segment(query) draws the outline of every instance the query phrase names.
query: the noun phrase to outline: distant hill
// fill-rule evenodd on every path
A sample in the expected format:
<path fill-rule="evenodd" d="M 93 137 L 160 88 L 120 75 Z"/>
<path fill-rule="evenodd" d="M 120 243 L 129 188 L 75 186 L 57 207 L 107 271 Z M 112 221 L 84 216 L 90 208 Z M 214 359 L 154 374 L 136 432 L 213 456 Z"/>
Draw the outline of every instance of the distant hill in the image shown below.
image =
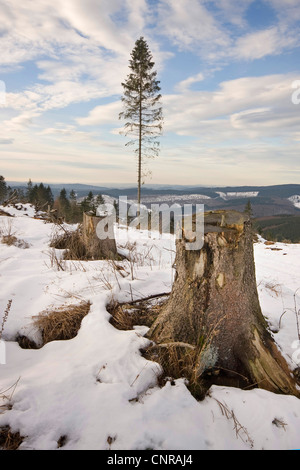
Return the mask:
<path fill-rule="evenodd" d="M 248 200 L 250 200 L 254 217 L 262 217 L 280 215 L 300 215 L 300 209 L 288 199 L 294 196 L 300 196 L 300 184 L 285 184 L 283 185 L 261 186 L 238 186 L 216 187 L 180 185 L 145 185 L 142 189 L 142 202 L 149 206 L 153 203 L 177 203 L 182 204 L 201 203 L 205 203 L 205 210 L 228 209 L 234 209 L 239 211 L 243 211 Z M 68 193 L 73 189 L 79 198 L 85 196 L 91 191 L 95 194 L 104 194 L 117 199 L 120 196 L 126 196 L 132 200 L 136 200 L 137 190 L 136 186 L 128 187 L 121 185 L 101 186 L 81 184 L 77 183 L 71 184 L 49 184 L 55 198 L 64 187 Z M 22 187 L 25 191 L 26 183 L 7 182 L 12 187 Z M 201 195 L 204 196 L 201 200 Z"/>

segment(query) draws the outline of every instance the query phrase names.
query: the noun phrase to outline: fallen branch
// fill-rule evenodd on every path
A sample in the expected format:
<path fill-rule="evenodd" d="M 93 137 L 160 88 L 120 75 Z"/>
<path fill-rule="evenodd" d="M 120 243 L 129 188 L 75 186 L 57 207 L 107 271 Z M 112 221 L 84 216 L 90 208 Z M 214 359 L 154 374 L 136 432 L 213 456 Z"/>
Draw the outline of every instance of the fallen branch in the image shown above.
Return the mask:
<path fill-rule="evenodd" d="M 140 298 L 135 300 L 120 302 L 119 305 L 128 305 L 135 304 L 140 302 L 144 302 L 145 301 L 170 295 L 170 292 L 165 293 L 157 294 L 156 294 L 145 297 Z"/>

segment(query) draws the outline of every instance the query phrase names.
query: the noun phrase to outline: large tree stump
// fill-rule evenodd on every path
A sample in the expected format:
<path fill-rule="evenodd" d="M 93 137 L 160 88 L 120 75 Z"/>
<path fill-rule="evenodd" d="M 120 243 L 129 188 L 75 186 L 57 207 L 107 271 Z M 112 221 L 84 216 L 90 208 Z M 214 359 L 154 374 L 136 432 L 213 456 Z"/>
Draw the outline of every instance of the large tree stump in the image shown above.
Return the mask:
<path fill-rule="evenodd" d="M 84 212 L 83 217 L 83 226 L 82 231 L 83 241 L 85 245 L 88 254 L 90 258 L 95 259 L 118 259 L 119 257 L 117 250 L 116 243 L 113 232 L 113 228 L 112 224 L 107 224 L 110 225 L 110 230 L 108 234 L 108 237 L 104 239 L 100 239 L 97 233 L 97 226 L 100 221 L 106 220 L 108 216 L 95 216 Z"/>
<path fill-rule="evenodd" d="M 233 211 L 217 211 L 204 214 L 205 228 L 203 249 L 195 251 L 186 250 L 185 242 L 190 241 L 186 232 L 176 243 L 176 276 L 169 300 L 147 334 L 156 344 L 156 348 L 169 349 L 176 347 L 181 350 L 182 355 L 193 353 L 194 360 L 192 364 L 194 376 L 197 380 L 220 384 L 247 387 L 255 386 L 279 393 L 299 395 L 294 379 L 285 360 L 279 351 L 268 329 L 259 304 L 256 282 L 251 223 L 244 214 Z"/>

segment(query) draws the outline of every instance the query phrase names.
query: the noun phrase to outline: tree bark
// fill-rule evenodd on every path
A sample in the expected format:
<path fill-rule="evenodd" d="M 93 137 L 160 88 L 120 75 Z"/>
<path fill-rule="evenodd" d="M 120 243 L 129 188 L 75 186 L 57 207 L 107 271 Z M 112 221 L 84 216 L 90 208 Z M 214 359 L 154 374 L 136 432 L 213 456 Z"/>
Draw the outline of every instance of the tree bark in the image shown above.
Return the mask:
<path fill-rule="evenodd" d="M 258 387 L 279 393 L 299 395 L 295 381 L 284 358 L 279 351 L 268 329 L 259 304 L 256 282 L 251 223 L 244 214 L 233 211 L 218 211 L 205 213 L 204 244 L 202 250 L 188 251 L 185 245 L 189 239 L 187 233 L 183 233 L 183 238 L 176 241 L 176 276 L 169 300 L 147 334 L 158 346 L 169 344 L 175 345 L 181 343 L 192 345 L 194 352 L 194 359 L 191 366 L 196 380 L 205 381 L 209 384 L 213 383 L 243 387 Z"/>

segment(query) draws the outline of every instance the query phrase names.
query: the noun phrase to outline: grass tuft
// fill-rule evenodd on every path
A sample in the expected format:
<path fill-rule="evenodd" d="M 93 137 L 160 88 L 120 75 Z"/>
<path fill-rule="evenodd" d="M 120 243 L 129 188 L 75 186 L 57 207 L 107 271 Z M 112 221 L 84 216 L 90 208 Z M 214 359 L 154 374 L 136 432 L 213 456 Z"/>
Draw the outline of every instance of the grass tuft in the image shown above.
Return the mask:
<path fill-rule="evenodd" d="M 19 432 L 15 432 L 15 433 L 12 432 L 10 427 L 9 426 L 5 426 L 0 428 L 0 448 L 3 450 L 17 450 L 25 438 L 21 436 Z"/>
<path fill-rule="evenodd" d="M 52 310 L 47 310 L 34 317 L 34 326 L 38 328 L 41 332 L 43 345 L 51 341 L 72 339 L 76 336 L 80 328 L 82 320 L 89 312 L 91 303 L 83 300 L 80 304 L 66 305 L 60 307 Z"/>

